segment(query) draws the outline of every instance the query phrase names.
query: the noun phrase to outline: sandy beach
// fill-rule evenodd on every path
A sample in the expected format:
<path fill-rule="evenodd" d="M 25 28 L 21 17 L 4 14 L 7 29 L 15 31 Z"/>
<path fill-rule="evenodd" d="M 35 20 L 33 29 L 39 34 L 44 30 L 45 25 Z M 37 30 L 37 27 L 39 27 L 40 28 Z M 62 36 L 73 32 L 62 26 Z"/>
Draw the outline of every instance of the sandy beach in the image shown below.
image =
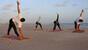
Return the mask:
<path fill-rule="evenodd" d="M 23 40 L 18 40 L 17 41 L 16 36 L 13 31 L 12 29 L 11 31 L 10 35 L 11 33 L 11 38 L 9 38 L 5 37 L 7 31 L 8 25 L 6 24 L 0 24 L 0 50 L 88 50 L 88 29 L 83 29 L 86 31 L 82 33 L 75 33 L 71 32 L 75 29 L 71 28 L 62 28 L 65 30 L 58 32 L 59 31 L 55 32 L 46 31 L 50 29 L 45 28 L 44 29 L 43 33 L 41 30 L 39 30 L 35 32 L 33 31 L 33 27 L 29 25 L 28 24 L 24 25 L 24 33 L 26 34 L 24 34 L 26 38 Z"/>

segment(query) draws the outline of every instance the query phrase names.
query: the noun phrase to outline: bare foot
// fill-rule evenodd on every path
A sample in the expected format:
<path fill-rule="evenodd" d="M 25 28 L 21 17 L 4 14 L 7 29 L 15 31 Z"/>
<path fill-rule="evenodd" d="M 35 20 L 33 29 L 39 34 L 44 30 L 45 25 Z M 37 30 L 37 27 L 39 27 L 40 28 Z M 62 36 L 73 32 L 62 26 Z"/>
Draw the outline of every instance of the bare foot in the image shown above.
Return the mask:
<path fill-rule="evenodd" d="M 21 36 L 20 37 L 19 35 L 18 40 L 23 40 L 25 38 Z"/>

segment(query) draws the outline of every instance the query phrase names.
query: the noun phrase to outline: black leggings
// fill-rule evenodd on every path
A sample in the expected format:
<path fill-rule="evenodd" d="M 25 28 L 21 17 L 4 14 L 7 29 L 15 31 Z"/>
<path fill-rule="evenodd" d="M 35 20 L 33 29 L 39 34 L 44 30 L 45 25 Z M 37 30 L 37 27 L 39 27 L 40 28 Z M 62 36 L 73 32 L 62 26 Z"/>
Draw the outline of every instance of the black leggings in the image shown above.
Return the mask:
<path fill-rule="evenodd" d="M 35 29 L 36 28 L 37 30 L 38 24 L 42 30 L 43 29 L 41 23 L 37 22 L 36 23 Z"/>
<path fill-rule="evenodd" d="M 61 31 L 61 28 L 59 22 L 54 22 L 54 25 L 53 30 L 57 29 L 56 28 L 57 25 L 58 27 Z"/>
<path fill-rule="evenodd" d="M 9 23 L 8 32 L 7 34 L 8 36 L 11 29 L 12 28 L 13 28 L 16 35 L 19 36 L 18 31 L 17 33 L 17 29 L 13 21 L 11 20 L 13 19 L 10 19 Z"/>
<path fill-rule="evenodd" d="M 75 20 L 74 23 L 75 31 L 77 28 L 77 22 Z"/>

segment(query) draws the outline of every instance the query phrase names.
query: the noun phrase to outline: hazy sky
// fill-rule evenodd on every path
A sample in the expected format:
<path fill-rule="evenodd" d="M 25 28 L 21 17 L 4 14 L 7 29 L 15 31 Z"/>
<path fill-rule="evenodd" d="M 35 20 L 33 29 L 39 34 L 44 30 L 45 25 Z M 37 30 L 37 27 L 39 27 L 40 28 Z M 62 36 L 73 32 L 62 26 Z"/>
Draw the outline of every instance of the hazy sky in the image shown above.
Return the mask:
<path fill-rule="evenodd" d="M 58 20 L 62 23 L 70 23 L 68 22 L 72 23 L 78 16 L 79 18 L 79 15 L 82 9 L 84 9 L 85 13 L 84 14 L 85 23 L 86 21 L 88 24 L 88 0 L 21 0 L 21 5 L 22 9 L 21 7 L 22 15 L 22 16 L 26 18 L 26 22 L 28 23 L 32 23 L 33 22 L 34 23 L 40 15 L 41 17 L 41 22 L 46 23 L 52 23 L 56 18 L 56 14 L 59 13 L 60 15 L 60 20 Z M 17 9 L 16 5 L 17 7 L 16 2 L 18 0 L 0 0 L 0 21 L 1 19 L 0 23 L 4 23 L 8 22 L 10 18 L 17 15 Z"/>

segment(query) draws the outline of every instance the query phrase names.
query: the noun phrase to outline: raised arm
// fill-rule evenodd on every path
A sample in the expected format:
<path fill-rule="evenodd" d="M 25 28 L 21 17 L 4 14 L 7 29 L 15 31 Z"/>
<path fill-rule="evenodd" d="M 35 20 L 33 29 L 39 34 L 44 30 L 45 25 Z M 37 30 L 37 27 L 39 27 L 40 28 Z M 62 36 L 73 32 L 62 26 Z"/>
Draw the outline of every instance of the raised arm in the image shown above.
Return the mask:
<path fill-rule="evenodd" d="M 84 11 L 83 8 L 80 14 L 80 17 L 82 17 Z"/>
<path fill-rule="evenodd" d="M 57 18 L 56 20 L 57 22 L 59 18 L 59 14 L 57 14 Z"/>
<path fill-rule="evenodd" d="M 40 15 L 37 21 L 39 22 L 41 18 Z"/>
<path fill-rule="evenodd" d="M 17 9 L 19 15 L 21 12 L 20 4 L 20 0 L 17 0 Z"/>

